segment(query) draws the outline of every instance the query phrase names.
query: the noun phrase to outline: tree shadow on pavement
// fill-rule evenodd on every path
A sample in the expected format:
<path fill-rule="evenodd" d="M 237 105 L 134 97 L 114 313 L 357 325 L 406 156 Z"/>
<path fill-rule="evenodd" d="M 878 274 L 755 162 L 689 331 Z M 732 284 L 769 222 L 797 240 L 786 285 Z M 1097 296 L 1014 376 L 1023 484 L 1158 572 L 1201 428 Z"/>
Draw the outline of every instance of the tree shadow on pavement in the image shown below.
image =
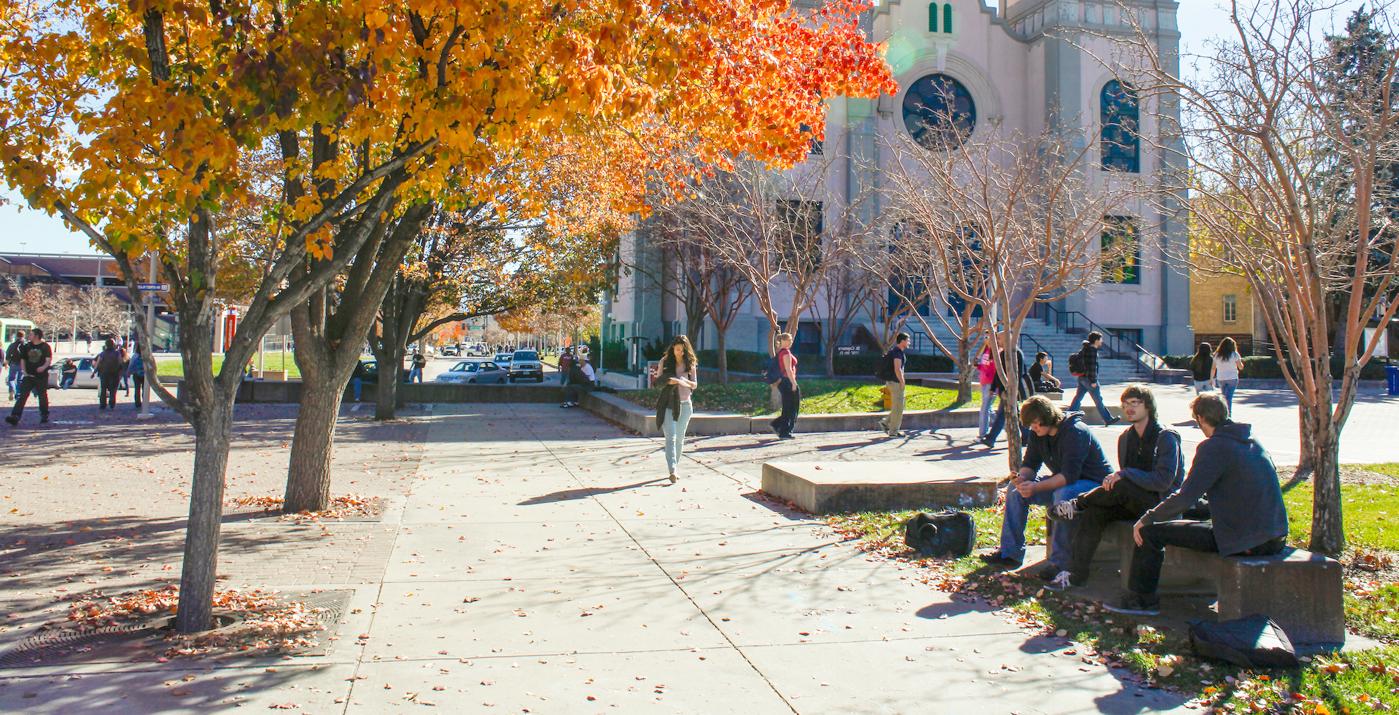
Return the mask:
<path fill-rule="evenodd" d="M 664 477 L 612 487 L 584 487 L 557 491 L 536 497 L 531 497 L 516 504 L 520 506 L 527 506 L 545 504 L 589 498 L 600 495 L 613 493 L 645 487 L 649 485 L 659 485 L 669 481 Z"/>

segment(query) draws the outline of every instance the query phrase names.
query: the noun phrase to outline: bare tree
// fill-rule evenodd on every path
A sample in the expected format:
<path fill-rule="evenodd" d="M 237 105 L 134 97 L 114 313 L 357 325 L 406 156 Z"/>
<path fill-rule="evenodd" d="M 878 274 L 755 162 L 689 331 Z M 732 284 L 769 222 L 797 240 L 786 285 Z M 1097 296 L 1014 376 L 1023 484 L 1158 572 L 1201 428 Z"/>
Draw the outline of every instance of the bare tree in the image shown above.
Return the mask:
<path fill-rule="evenodd" d="M 986 317 L 986 330 L 999 348 L 992 353 L 1005 391 L 1003 405 L 1008 424 L 1018 424 L 1017 404 L 1020 398 L 1015 357 L 1022 326 L 1036 303 L 1054 301 L 1099 282 L 1105 260 L 1111 264 L 1115 256 L 1099 252 L 1106 216 L 1124 202 L 1127 183 L 1098 186 L 1085 177 L 1086 146 L 1049 131 L 1028 136 L 987 126 L 968 138 L 953 132 L 927 132 L 921 142 L 909 138 L 898 145 L 891 174 L 892 217 L 927 231 L 931 239 L 921 245 L 932 254 L 938 265 L 931 275 L 969 306 L 979 306 Z M 1010 468 L 1014 471 L 1020 464 L 1019 430 L 1008 429 Z"/>
<path fill-rule="evenodd" d="M 126 326 L 128 317 L 126 308 L 110 291 L 95 287 L 84 287 L 74 293 L 73 309 L 77 314 L 77 322 L 79 329 L 91 336 L 107 333 L 116 333 Z"/>
<path fill-rule="evenodd" d="M 841 338 L 857 317 L 868 312 L 870 304 L 878 304 L 885 282 L 864 266 L 862 258 L 870 241 L 862 230 L 853 234 L 847 231 L 828 233 L 827 252 L 828 267 L 819 288 L 813 311 L 825 324 L 825 365 L 827 377 L 834 377 L 836 352 Z M 880 349 L 886 347 L 891 341 L 887 339 L 880 341 Z"/>
<path fill-rule="evenodd" d="M 1373 318 L 1386 326 L 1399 306 L 1399 249 L 1395 242 L 1393 181 L 1384 175 L 1399 157 L 1399 54 L 1392 38 L 1393 19 L 1386 5 L 1369 16 L 1373 26 L 1391 29 L 1388 42 L 1372 52 L 1348 57 L 1336 38 L 1328 41 L 1322 34 L 1334 17 L 1335 4 L 1302 0 L 1282 0 L 1245 7 L 1231 2 L 1229 36 L 1201 59 L 1197 82 L 1183 82 L 1172 57 L 1163 57 L 1138 33 L 1136 53 L 1146 59 L 1147 91 L 1179 96 L 1183 104 L 1182 141 L 1164 146 L 1189 162 L 1197 261 L 1199 272 L 1228 271 L 1244 276 L 1256 294 L 1281 371 L 1298 400 L 1304 466 L 1312 469 L 1314 496 L 1310 549 L 1335 555 L 1344 548 L 1339 471 L 1339 439 L 1354 402 L 1361 370 L 1372 358 L 1383 330 L 1364 340 L 1363 331 Z M 1340 386 L 1333 399 L 1333 362 L 1340 365 Z"/>

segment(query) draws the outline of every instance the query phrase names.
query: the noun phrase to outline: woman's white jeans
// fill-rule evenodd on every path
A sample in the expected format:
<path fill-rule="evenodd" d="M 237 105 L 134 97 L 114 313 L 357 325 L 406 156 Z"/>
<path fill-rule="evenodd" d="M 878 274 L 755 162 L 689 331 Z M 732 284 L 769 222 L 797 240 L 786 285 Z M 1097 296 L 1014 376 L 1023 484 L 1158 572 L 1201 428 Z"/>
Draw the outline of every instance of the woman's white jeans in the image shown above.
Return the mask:
<path fill-rule="evenodd" d="M 991 414 L 991 409 L 993 401 L 992 396 L 992 385 L 988 383 L 980 385 L 981 391 L 981 402 L 979 412 L 979 430 L 978 435 L 982 436 L 986 435 L 990 426 Z"/>
<path fill-rule="evenodd" d="M 669 473 L 675 473 L 681 458 L 685 434 L 693 411 L 692 401 L 685 401 L 680 403 L 678 421 L 670 410 L 665 411 L 662 423 L 662 430 L 665 437 L 664 450 Z"/>

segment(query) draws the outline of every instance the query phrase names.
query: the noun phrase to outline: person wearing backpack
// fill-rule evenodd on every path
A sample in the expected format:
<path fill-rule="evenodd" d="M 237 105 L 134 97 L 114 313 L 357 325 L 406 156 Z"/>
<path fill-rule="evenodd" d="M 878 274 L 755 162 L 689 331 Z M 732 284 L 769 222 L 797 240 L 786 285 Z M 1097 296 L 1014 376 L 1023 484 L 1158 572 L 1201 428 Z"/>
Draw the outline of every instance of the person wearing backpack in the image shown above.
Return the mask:
<path fill-rule="evenodd" d="M 800 403 L 800 391 L 797 381 L 797 359 L 790 349 L 793 339 L 791 334 L 783 332 L 777 335 L 775 341 L 777 352 L 769 361 L 766 377 L 768 384 L 777 386 L 781 397 L 781 414 L 770 422 L 771 429 L 781 439 L 794 439 L 792 433 L 798 416 Z"/>
<path fill-rule="evenodd" d="M 99 380 L 99 409 L 103 410 L 115 407 L 116 395 L 123 368 L 121 353 L 113 339 L 108 338 L 105 342 L 103 351 L 97 356 L 94 368 Z"/>
<path fill-rule="evenodd" d="M 9 397 L 13 402 L 19 389 L 19 385 L 24 373 L 23 367 L 22 350 L 25 344 L 26 333 L 22 329 L 16 333 L 15 340 L 5 350 L 5 362 L 8 366 L 8 372 L 6 376 L 6 383 Z"/>
<path fill-rule="evenodd" d="M 139 411 L 142 406 L 142 393 L 144 386 L 146 374 L 143 356 L 139 345 L 133 343 L 131 358 L 126 367 L 126 374 L 130 377 L 134 392 L 134 405 Z"/>
<path fill-rule="evenodd" d="M 981 441 L 988 448 L 993 447 L 1005 427 L 1006 417 L 1003 402 L 1007 393 L 998 371 L 993 379 L 992 393 L 997 396 L 997 405 L 991 427 Z M 1017 347 L 1014 353 L 1014 364 L 1009 363 L 1009 355 L 1002 350 L 1001 359 L 1007 371 L 1013 371 L 1017 380 L 1019 401 L 1022 403 L 1035 393 L 1033 384 L 1026 369 L 1023 351 Z M 1021 427 L 1022 445 L 1028 443 L 1029 437 L 1028 429 Z"/>
<path fill-rule="evenodd" d="M 883 381 L 890 394 L 891 406 L 888 416 L 880 420 L 880 427 L 891 437 L 900 437 L 904 435 L 900 430 L 905 404 L 905 354 L 910 338 L 909 334 L 900 331 L 895 337 L 895 343 L 881 358 L 877 376 Z"/>
<path fill-rule="evenodd" d="M 1116 424 L 1119 420 L 1113 416 L 1104 404 L 1098 379 L 1099 371 L 1098 353 L 1104 336 L 1098 331 L 1091 331 L 1083 342 L 1080 351 L 1070 356 L 1070 371 L 1077 379 L 1077 391 L 1067 411 L 1074 412 L 1078 411 L 1085 396 L 1090 396 L 1106 426 Z"/>

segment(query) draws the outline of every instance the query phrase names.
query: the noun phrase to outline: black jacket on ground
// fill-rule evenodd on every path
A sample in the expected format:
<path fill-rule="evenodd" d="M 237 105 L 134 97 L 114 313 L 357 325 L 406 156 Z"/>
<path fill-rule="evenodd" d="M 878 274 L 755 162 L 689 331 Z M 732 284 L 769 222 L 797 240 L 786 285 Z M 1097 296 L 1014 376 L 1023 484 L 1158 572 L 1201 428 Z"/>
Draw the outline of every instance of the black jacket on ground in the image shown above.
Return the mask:
<path fill-rule="evenodd" d="M 1052 474 L 1063 474 L 1069 483 L 1084 479 L 1099 483 L 1112 471 L 1101 445 L 1084 423 L 1082 412 L 1069 412 L 1059 426 L 1056 434 L 1041 437 L 1031 434 L 1021 466 L 1037 472 L 1041 466 L 1048 466 Z"/>
<path fill-rule="evenodd" d="M 1227 555 L 1241 553 L 1274 539 L 1286 537 L 1288 530 L 1287 515 L 1276 470 L 1270 455 L 1252 436 L 1250 425 L 1226 421 L 1198 446 L 1193 463 L 1181 487 L 1140 519 L 1146 525 L 1176 519 L 1205 495 L 1209 498 L 1214 534 L 1220 553 Z"/>
<path fill-rule="evenodd" d="M 1135 427 L 1129 427 L 1118 439 L 1118 462 L 1125 477 L 1142 488 L 1164 496 L 1181 487 L 1185 475 L 1180 436 L 1175 430 L 1161 426 L 1158 421 L 1152 420 L 1142 435 L 1138 435 Z"/>

